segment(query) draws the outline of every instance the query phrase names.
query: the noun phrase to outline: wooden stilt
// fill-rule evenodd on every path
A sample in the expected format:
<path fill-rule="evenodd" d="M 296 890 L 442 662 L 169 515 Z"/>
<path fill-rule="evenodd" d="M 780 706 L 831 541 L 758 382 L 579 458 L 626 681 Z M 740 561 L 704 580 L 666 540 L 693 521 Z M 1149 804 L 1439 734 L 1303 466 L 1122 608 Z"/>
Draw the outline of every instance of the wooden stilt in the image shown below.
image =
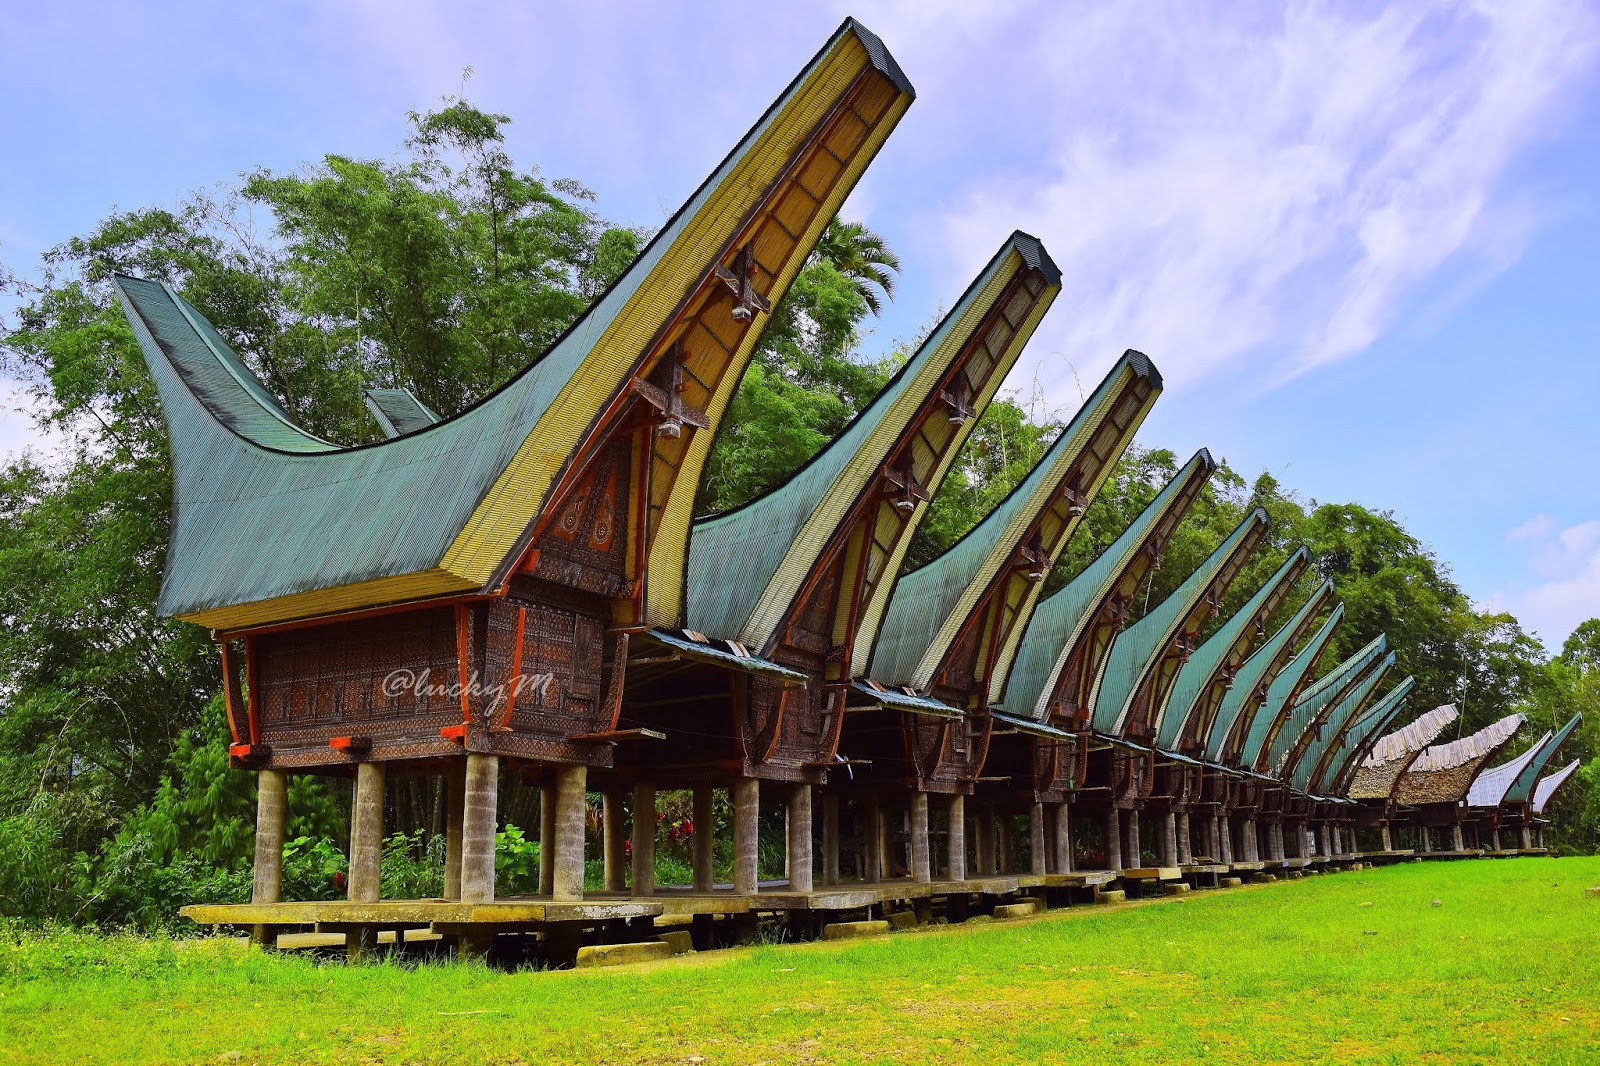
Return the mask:
<path fill-rule="evenodd" d="M 1107 870 L 1118 871 L 1123 870 L 1122 849 L 1122 835 L 1120 811 L 1113 807 L 1108 810 L 1105 834 L 1105 852 Z"/>
<path fill-rule="evenodd" d="M 759 779 L 742 777 L 736 780 L 733 790 L 734 812 L 734 857 L 733 884 L 735 892 L 746 895 L 755 895 L 758 890 L 758 845 Z"/>
<path fill-rule="evenodd" d="M 358 764 L 352 808 L 351 837 L 348 878 L 348 897 L 351 902 L 377 902 L 380 897 L 380 871 L 382 847 L 385 768 L 382 763 L 365 762 Z"/>
<path fill-rule="evenodd" d="M 822 799 L 822 847 L 823 881 L 825 885 L 836 885 L 840 883 L 840 820 L 839 797 L 833 794 L 825 794 Z"/>
<path fill-rule="evenodd" d="M 652 895 L 655 889 L 654 859 L 657 818 L 656 791 L 653 783 L 639 782 L 634 785 L 631 825 L 632 865 L 631 889 L 634 895 Z"/>
<path fill-rule="evenodd" d="M 605 791 L 602 796 L 602 835 L 603 883 L 607 892 L 621 892 L 626 890 L 626 864 L 624 802 L 622 789 L 612 788 Z"/>
<path fill-rule="evenodd" d="M 556 847 L 556 790 L 549 786 L 540 787 L 540 847 L 539 858 L 540 894 L 548 896 L 554 893 L 554 866 Z"/>
<path fill-rule="evenodd" d="M 1055 823 L 1055 839 L 1056 865 L 1058 873 L 1070 873 L 1073 869 L 1072 818 L 1071 807 L 1069 803 L 1064 802 L 1056 806 Z"/>
<path fill-rule="evenodd" d="M 1387 821 L 1381 824 L 1381 835 L 1382 849 L 1387 852 L 1394 850 L 1392 840 L 1391 827 Z"/>
<path fill-rule="evenodd" d="M 1177 818 L 1175 812 L 1167 811 L 1162 818 L 1162 864 L 1168 866 L 1176 866 L 1182 862 L 1178 851 Z"/>
<path fill-rule="evenodd" d="M 287 775 L 284 771 L 267 769 L 258 773 L 258 796 L 252 895 L 252 902 L 259 904 L 278 903 L 281 898 L 281 874 L 287 810 Z M 261 924 L 253 927 L 252 940 L 264 949 L 276 947 L 278 926 Z"/>
<path fill-rule="evenodd" d="M 909 847 L 912 878 L 915 883 L 924 884 L 931 881 L 931 869 L 928 794 L 917 790 L 912 794 L 910 812 Z"/>
<path fill-rule="evenodd" d="M 445 832 L 446 840 L 445 866 L 443 892 L 447 900 L 461 900 L 462 843 L 466 788 L 466 759 L 454 760 L 443 781 L 446 794 Z"/>
<path fill-rule="evenodd" d="M 712 890 L 714 883 L 713 865 L 714 837 L 713 788 L 709 785 L 696 785 L 693 794 L 693 885 L 696 891 L 707 892 Z"/>
<path fill-rule="evenodd" d="M 952 881 L 966 880 L 966 872 L 965 797 L 958 793 L 949 797 L 947 812 L 948 825 L 947 832 L 947 854 L 946 877 Z"/>
<path fill-rule="evenodd" d="M 1035 876 L 1047 874 L 1045 816 L 1045 809 L 1042 802 L 1034 802 L 1029 809 L 1030 859 L 1030 872 Z"/>
<path fill-rule="evenodd" d="M 1457 823 L 1452 826 L 1452 850 L 1459 852 L 1465 849 L 1461 825 Z"/>
<path fill-rule="evenodd" d="M 1014 859 L 1012 818 L 1007 815 L 999 817 L 996 838 L 998 853 L 996 865 L 996 873 L 1009 873 L 1015 870 Z"/>
<path fill-rule="evenodd" d="M 554 879 L 552 898 L 561 901 L 575 901 L 583 898 L 585 865 L 585 815 L 587 766 L 579 764 L 558 766 L 556 770 Z"/>
<path fill-rule="evenodd" d="M 794 892 L 811 892 L 814 886 L 813 829 L 811 784 L 801 783 L 792 786 L 788 806 L 788 858 L 790 887 Z"/>
<path fill-rule="evenodd" d="M 875 791 L 869 796 L 864 805 L 865 867 L 865 878 L 870 883 L 885 880 L 883 822 L 881 800 Z"/>
<path fill-rule="evenodd" d="M 1176 815 L 1176 829 L 1178 856 L 1178 865 L 1189 865 L 1193 860 L 1190 816 L 1188 812 L 1181 812 Z"/>
<path fill-rule="evenodd" d="M 976 852 L 976 870 L 981 877 L 995 874 L 994 859 L 994 821 L 992 808 L 987 805 L 979 805 L 974 820 L 974 832 Z"/>
<path fill-rule="evenodd" d="M 466 756 L 462 812 L 461 899 L 465 902 L 490 902 L 495 898 L 495 840 L 499 783 L 499 757 L 491 754 L 472 752 Z"/>
<path fill-rule="evenodd" d="M 1131 809 L 1126 812 L 1125 824 L 1126 828 L 1126 838 L 1124 859 L 1126 863 L 1132 864 L 1132 868 L 1140 868 L 1143 864 L 1143 857 L 1141 837 L 1140 812 L 1136 809 Z"/>

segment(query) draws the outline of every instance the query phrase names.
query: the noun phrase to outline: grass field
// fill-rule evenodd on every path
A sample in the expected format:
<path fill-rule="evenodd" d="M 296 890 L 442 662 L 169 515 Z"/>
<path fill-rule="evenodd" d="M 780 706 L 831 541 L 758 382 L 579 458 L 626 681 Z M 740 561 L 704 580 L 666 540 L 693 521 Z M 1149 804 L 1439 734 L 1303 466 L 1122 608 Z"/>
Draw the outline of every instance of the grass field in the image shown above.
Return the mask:
<path fill-rule="evenodd" d="M 14 937 L 0 945 L 0 1060 L 35 1062 L 681 1062 L 685 1063 L 890 1062 L 1459 1062 L 1600 1063 L 1600 901 L 1583 893 L 1600 882 L 1600 858 L 1534 859 L 1405 865 L 1113 908 L 1079 907 L 1020 922 L 912 931 L 876 941 L 737 949 L 645 966 L 598 971 L 505 973 L 454 965 L 344 967 L 291 956 L 267 956 L 227 940 L 177 941 L 71 935 Z"/>

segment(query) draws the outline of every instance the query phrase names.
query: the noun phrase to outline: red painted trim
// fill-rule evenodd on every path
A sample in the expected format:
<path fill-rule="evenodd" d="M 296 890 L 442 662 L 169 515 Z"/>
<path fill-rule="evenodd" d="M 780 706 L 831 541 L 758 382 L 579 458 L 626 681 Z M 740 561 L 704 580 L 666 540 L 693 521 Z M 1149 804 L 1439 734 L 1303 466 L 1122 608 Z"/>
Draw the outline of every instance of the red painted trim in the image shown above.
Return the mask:
<path fill-rule="evenodd" d="M 515 707 L 518 685 L 520 680 L 526 617 L 527 612 L 525 606 L 518 609 L 515 640 L 509 675 L 510 688 L 506 700 L 506 706 L 499 716 L 498 721 L 491 727 L 497 731 L 510 729 L 510 721 Z"/>
<path fill-rule="evenodd" d="M 458 664 L 458 679 L 460 687 L 460 704 L 464 724 L 471 723 L 471 711 L 468 690 L 468 665 L 469 648 L 468 629 L 472 618 L 464 605 L 456 605 L 455 612 Z"/>

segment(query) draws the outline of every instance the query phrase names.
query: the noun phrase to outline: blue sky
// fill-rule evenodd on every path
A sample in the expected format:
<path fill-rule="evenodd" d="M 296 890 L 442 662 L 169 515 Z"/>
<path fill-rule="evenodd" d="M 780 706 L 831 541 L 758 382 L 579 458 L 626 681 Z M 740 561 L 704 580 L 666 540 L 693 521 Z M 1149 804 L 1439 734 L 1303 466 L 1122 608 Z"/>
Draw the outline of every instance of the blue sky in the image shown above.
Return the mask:
<path fill-rule="evenodd" d="M 1391 509 L 1447 562 L 1475 601 L 1513 611 L 1552 645 L 1600 607 L 1600 479 L 1595 476 L 1600 368 L 1600 91 L 1600 7 L 1583 0 L 1520 0 L 1513 4 L 871 3 L 742 8 L 676 4 L 358 3 L 139 6 L 61 2 L 13 9 L 0 29 L 0 95 L 7 103 L 7 150 L 0 159 L 0 263 L 27 275 L 40 252 L 119 207 L 165 204 L 258 166 L 288 169 L 327 153 L 390 155 L 406 134 L 406 113 L 463 90 L 474 103 L 510 114 L 514 157 L 590 185 L 609 219 L 658 225 L 706 174 L 848 12 L 882 35 L 920 95 L 847 207 L 895 245 L 906 264 L 899 293 L 867 344 L 886 348 L 949 304 L 1013 227 L 1040 235 L 1065 271 L 1064 291 L 1011 379 L 1015 390 L 1067 409 L 1125 347 L 1147 351 L 1169 383 L 1140 440 L 1186 452 L 1203 443 L 1249 477 L 1265 468 L 1309 497 Z M 47 447 L 24 413 L 0 414 L 0 452 Z"/>

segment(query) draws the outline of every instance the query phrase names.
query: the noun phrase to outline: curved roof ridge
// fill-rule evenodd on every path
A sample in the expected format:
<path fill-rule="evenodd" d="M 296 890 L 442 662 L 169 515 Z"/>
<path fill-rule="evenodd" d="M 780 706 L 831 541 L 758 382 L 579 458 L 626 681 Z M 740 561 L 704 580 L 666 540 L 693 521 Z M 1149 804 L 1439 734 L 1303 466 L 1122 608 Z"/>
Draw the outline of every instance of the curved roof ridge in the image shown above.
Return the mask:
<path fill-rule="evenodd" d="M 1017 654 L 998 708 L 1013 716 L 1042 721 L 1048 716 L 1048 702 L 1067 659 L 1083 629 L 1158 524 L 1184 496 L 1190 481 L 1208 481 L 1216 466 L 1208 450 L 1201 447 L 1111 545 L 1062 588 L 1039 603 L 1021 637 Z"/>
<path fill-rule="evenodd" d="M 1308 705 L 1314 709 L 1302 723 L 1298 712 L 1287 725 L 1298 726 L 1286 746 L 1273 745 L 1275 756 L 1274 771 L 1285 778 L 1298 775 L 1309 759 L 1312 763 L 1334 743 L 1342 729 L 1359 710 L 1374 688 L 1395 662 L 1395 655 L 1392 651 L 1375 660 L 1369 660 L 1330 696 L 1320 696 Z"/>
<path fill-rule="evenodd" d="M 1309 560 L 1309 550 L 1303 545 L 1292 552 L 1279 567 L 1235 613 L 1231 616 L 1195 651 L 1180 669 L 1168 700 L 1168 708 L 1157 742 L 1161 747 L 1170 747 L 1177 742 L 1198 702 L 1235 649 L 1263 635 L 1264 617 L 1280 591 L 1286 591 Z"/>
<path fill-rule="evenodd" d="M 1386 729 L 1402 713 L 1416 682 L 1414 677 L 1408 675 L 1376 701 L 1347 729 L 1338 746 L 1325 757 L 1321 771 L 1315 774 L 1310 784 L 1310 790 L 1320 793 L 1346 794 L 1351 774 L 1381 729 Z"/>
<path fill-rule="evenodd" d="M 895 583 L 871 659 L 870 672 L 880 683 L 925 688 L 937 663 L 958 638 L 968 613 L 976 608 L 984 589 L 995 579 L 1096 438 L 1135 381 L 1148 381 L 1151 390 L 1137 405 L 1127 426 L 1116 434 L 1111 450 L 1080 490 L 1077 513 L 1047 549 L 1049 557 L 1038 562 L 1047 571 L 1082 520 L 1082 514 L 1097 495 L 1160 393 L 1161 377 L 1147 357 L 1129 349 L 1118 361 L 1021 482 L 968 532 L 927 564 L 901 575 Z"/>
<path fill-rule="evenodd" d="M 1309 675 L 1320 659 L 1344 615 L 1344 604 L 1340 602 L 1318 629 L 1270 681 L 1266 698 L 1256 710 L 1250 722 L 1249 729 L 1240 748 L 1241 765 L 1255 766 L 1263 757 L 1262 749 L 1275 728 L 1282 729 Z"/>
<path fill-rule="evenodd" d="M 1468 736 L 1448 743 L 1428 747 L 1412 765 L 1412 772 L 1423 772 L 1456 768 L 1497 749 L 1510 739 L 1527 719 L 1521 712 L 1514 712 Z"/>
<path fill-rule="evenodd" d="M 1536 780 L 1583 719 L 1580 712 L 1538 746 L 1538 751 L 1530 763 L 1508 788 L 1501 803 L 1524 803 L 1528 801 Z"/>
<path fill-rule="evenodd" d="M 865 491 L 928 404 L 934 403 L 938 388 L 1005 295 L 1012 280 L 1039 268 L 1033 263 L 1049 258 L 1035 238 L 1017 231 L 1004 242 L 922 344 L 836 437 L 781 483 L 736 508 L 695 521 L 691 527 L 687 566 L 686 624 L 690 629 L 759 646 L 765 643 L 768 627 L 789 601 L 860 493 Z M 941 477 L 1027 341 L 1032 329 L 1025 324 L 1005 339 L 1004 362 L 990 373 L 983 394 L 972 398 L 974 417 L 954 430 L 956 437 L 937 476 Z M 1046 282 L 1040 301 L 1046 309 L 1059 288 Z M 937 483 L 924 486 L 931 494 Z M 1029 320 L 1037 323 L 1039 310 Z"/>
<path fill-rule="evenodd" d="M 1121 733 L 1133 702 L 1154 667 L 1204 597 L 1231 564 L 1253 551 L 1269 521 L 1266 510 L 1257 506 L 1171 594 L 1115 637 L 1102 679 L 1093 696 L 1095 729 Z M 1152 716 L 1158 725 L 1162 708 L 1152 708 Z"/>
<path fill-rule="evenodd" d="M 1506 798 L 1506 794 L 1518 777 L 1537 757 L 1541 749 L 1551 740 L 1553 733 L 1547 731 L 1525 751 L 1504 763 L 1487 769 L 1477 776 L 1468 790 L 1466 800 L 1467 806 L 1483 808 L 1496 807 Z"/>
<path fill-rule="evenodd" d="M 1375 668 L 1386 651 L 1386 636 L 1381 634 L 1332 670 L 1289 705 L 1277 734 L 1267 743 L 1263 758 L 1266 764 L 1260 768 L 1265 772 L 1281 767 L 1294 750 L 1303 745 L 1307 731 L 1320 726 L 1353 688 L 1361 683 L 1371 669 Z"/>
<path fill-rule="evenodd" d="M 1458 715 L 1455 705 L 1447 704 L 1425 712 L 1406 726 L 1378 739 L 1363 762 L 1364 766 L 1375 768 L 1392 761 L 1410 758 L 1428 746 Z"/>
<path fill-rule="evenodd" d="M 1371 667 L 1313 727 L 1314 733 L 1300 745 L 1300 752 L 1291 765 L 1286 763 L 1285 779 L 1301 792 L 1312 792 L 1314 786 L 1323 776 L 1328 762 L 1345 746 L 1349 731 L 1363 719 L 1372 707 L 1374 694 L 1396 662 L 1396 654 L 1391 651 Z"/>
<path fill-rule="evenodd" d="M 1579 767 L 1581 760 L 1575 759 L 1567 765 L 1540 779 L 1534 791 L 1532 802 L 1532 812 L 1540 815 L 1552 797 Z"/>
<path fill-rule="evenodd" d="M 812 136 L 835 135 L 846 162 L 823 181 L 822 199 L 793 243 L 777 251 L 765 297 L 775 303 L 826 223 L 911 102 L 909 88 L 876 39 L 848 19 L 611 286 L 536 360 L 478 403 L 420 432 L 344 449 L 313 445 L 290 427 L 243 436 L 227 428 L 171 367 L 162 347 L 182 341 L 200 357 L 210 338 L 200 315 L 122 281 L 123 302 L 160 389 L 173 446 L 174 520 L 159 610 L 223 630 L 452 593 L 486 590 L 532 526 L 573 459 L 638 375 L 662 357 L 680 309 L 708 292 L 744 229 L 766 219 L 793 184 L 790 168 L 812 151 Z M 688 434 L 679 478 L 667 485 L 652 553 L 673 551 L 683 533 L 709 430 Z M 757 330 L 753 325 L 728 342 L 728 358 L 718 357 L 704 409 L 713 429 L 740 377 Z M 234 400 L 252 391 L 236 378 L 223 392 Z M 239 409 L 266 427 L 270 409 Z M 862 129 L 843 130 L 846 112 Z"/>
<path fill-rule="evenodd" d="M 1334 596 L 1334 587 L 1332 581 L 1325 578 L 1283 625 L 1240 666 L 1212 724 L 1205 742 L 1205 756 L 1217 762 L 1224 758 L 1229 739 L 1240 731 L 1240 719 L 1248 708 L 1252 715 L 1264 704 L 1277 671 L 1293 659 L 1293 645 L 1314 617 Z M 1247 736 L 1250 724 L 1244 724 L 1242 732 Z"/>

